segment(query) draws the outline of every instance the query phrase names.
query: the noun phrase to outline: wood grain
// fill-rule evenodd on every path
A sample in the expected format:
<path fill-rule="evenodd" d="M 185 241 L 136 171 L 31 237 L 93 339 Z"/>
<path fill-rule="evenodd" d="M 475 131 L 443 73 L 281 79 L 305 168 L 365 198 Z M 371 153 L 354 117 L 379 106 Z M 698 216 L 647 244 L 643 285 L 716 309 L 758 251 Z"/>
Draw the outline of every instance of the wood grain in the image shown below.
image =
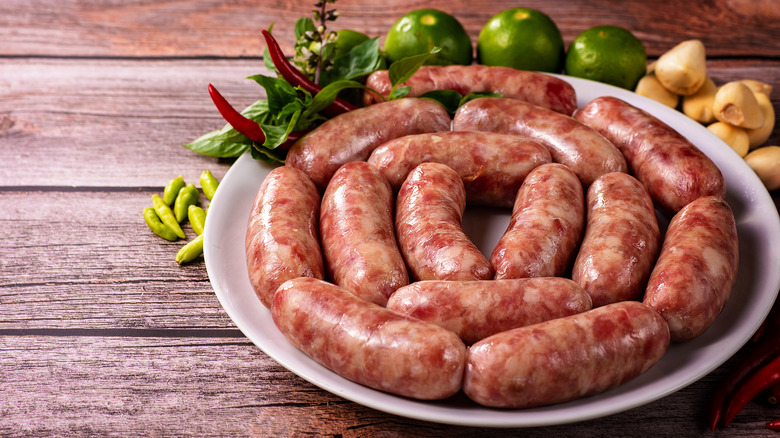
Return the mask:
<path fill-rule="evenodd" d="M 6 0 L 0 4 L 0 55 L 22 56 L 131 57 L 260 57 L 264 46 L 259 31 L 273 24 L 286 53 L 292 49 L 294 20 L 311 14 L 313 0 L 267 1 L 236 0 L 228 2 L 210 0 L 184 1 L 178 0 L 117 2 L 106 0 L 84 2 L 76 0 Z M 631 30 L 644 42 L 650 55 L 655 57 L 684 39 L 698 38 L 703 41 L 710 56 L 763 58 L 780 56 L 780 45 L 767 43 L 767 35 L 777 38 L 776 25 L 780 12 L 775 0 L 715 0 L 704 2 L 686 2 L 684 8 L 675 0 L 618 2 L 607 0 L 570 1 L 564 0 L 527 0 L 521 6 L 543 10 L 557 23 L 567 44 L 579 33 L 595 25 L 618 25 Z M 429 7 L 444 10 L 457 17 L 474 41 L 485 22 L 496 13 L 519 5 L 511 1 L 479 1 L 455 0 L 368 2 L 357 0 L 340 0 L 336 5 L 341 15 L 332 28 L 358 29 L 381 40 L 394 21 L 409 10 Z"/>

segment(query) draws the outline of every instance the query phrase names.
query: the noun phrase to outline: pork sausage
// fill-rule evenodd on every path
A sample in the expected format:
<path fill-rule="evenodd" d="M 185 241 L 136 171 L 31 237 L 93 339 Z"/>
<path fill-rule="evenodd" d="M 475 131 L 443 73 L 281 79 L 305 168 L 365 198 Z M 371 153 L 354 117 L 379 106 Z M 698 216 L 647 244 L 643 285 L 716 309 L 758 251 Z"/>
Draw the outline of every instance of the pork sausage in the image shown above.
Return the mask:
<path fill-rule="evenodd" d="M 652 200 L 643 185 L 633 177 L 625 173 L 617 172 L 603 175 L 589 187 L 586 197 L 586 230 L 572 272 L 572 277 L 592 298 L 594 307 L 625 300 L 641 299 L 648 278 L 658 255 L 661 242 L 660 230 Z"/>
<path fill-rule="evenodd" d="M 574 113 L 574 118 L 597 130 L 617 146 L 627 160 L 631 173 L 644 184 L 656 204 L 669 213 L 675 213 L 687 204 L 702 196 L 714 195 L 721 197 L 725 197 L 725 181 L 719 169 L 706 155 L 687 139 L 663 122 L 650 114 L 620 99 L 608 95 L 593 100 Z"/>
<path fill-rule="evenodd" d="M 530 172 L 517 194 L 511 218 L 506 231 L 499 240 L 491 254 L 490 261 L 495 271 L 495 279 L 533 277 L 562 276 L 566 274 L 575 256 L 585 225 L 584 195 L 582 185 L 574 173 L 564 165 L 557 163 L 548 163 L 540 166 Z"/>
<path fill-rule="evenodd" d="M 522 101 L 504 98 L 479 98 L 462 105 L 456 112 L 452 122 L 453 130 L 463 130 L 490 131 L 523 136 L 535 140 L 549 149 L 554 161 L 569 166 L 585 186 L 589 185 L 599 176 L 606 173 L 618 171 L 625 172 L 628 168 L 625 158 L 615 146 L 601 134 L 569 116 Z"/>
<path fill-rule="evenodd" d="M 318 224 L 320 207 L 320 197 L 316 187 L 307 175 L 295 168 L 283 166 L 274 169 L 266 176 L 257 192 L 248 222 L 245 244 L 247 265 L 250 281 L 255 292 L 263 304 L 270 308 L 274 292 L 284 281 L 303 276 L 324 279 L 323 259 L 319 242 Z"/>
<path fill-rule="evenodd" d="M 470 65 L 466 66 L 452 65 L 450 66 L 423 66 L 406 82 L 401 86 L 410 86 L 411 90 L 408 96 L 418 96 L 433 90 L 453 90 L 465 96 L 471 93 L 485 91 L 502 94 L 504 97 L 526 101 L 570 116 L 577 107 L 576 93 L 573 87 L 566 81 L 557 77 L 542 73 L 518 70 L 513 68 L 498 66 Z M 377 91 L 384 97 L 388 96 L 392 89 L 387 69 L 373 72 L 366 80 L 367 87 Z M 368 105 L 382 101 L 381 97 L 370 91 L 365 91 L 364 102 Z"/>
<path fill-rule="evenodd" d="M 489 337 L 471 346 L 468 352 L 463 388 L 467 396 L 481 405 L 503 408 L 529 408 L 568 401 L 603 392 L 626 382 L 645 372 L 663 356 L 669 345 L 669 329 L 661 316 L 650 307 L 635 301 L 625 301 L 604 306 L 578 314 L 507 331 Z"/>
<path fill-rule="evenodd" d="M 383 306 L 391 294 L 400 287 L 408 284 L 408 274 L 395 237 L 393 218 L 394 212 L 393 192 L 385 177 L 374 166 L 362 161 L 346 163 L 334 174 L 323 195 L 320 212 L 320 231 L 327 274 L 335 283 L 362 298 Z"/>
<path fill-rule="evenodd" d="M 591 300 L 587 293 L 572 280 L 553 277 L 479 281 L 420 281 L 398 289 L 390 298 L 387 304 L 388 309 L 439 325 L 459 335 L 464 342 L 469 345 L 496 333 L 549 320 L 583 312 L 591 308 Z"/>
<path fill-rule="evenodd" d="M 739 256 L 738 241 L 735 219 L 729 205 L 720 197 L 709 196 L 698 199 L 685 206 L 671 220 L 657 261 L 649 279 L 643 302 L 660 313 L 668 323 L 673 341 L 680 342 L 692 339 L 703 333 L 713 322 L 725 306 L 736 280 Z"/>
<path fill-rule="evenodd" d="M 286 158 L 286 164 L 304 171 L 314 182 L 320 190 L 324 190 L 328 182 L 337 169 L 348 162 L 355 161 L 365 161 L 376 147 L 389 140 L 405 135 L 450 130 L 451 119 L 445 108 L 438 103 L 428 99 L 414 98 L 404 98 L 350 111 L 328 120 L 296 141 L 288 152 Z"/>
<path fill-rule="evenodd" d="M 418 280 L 483 280 L 492 278 L 493 271 L 487 259 L 471 241 L 462 228 L 462 219 L 466 204 L 466 195 L 463 183 L 458 173 L 442 163 L 422 163 L 411 172 L 400 188 L 396 201 L 396 214 L 395 223 L 398 241 L 403 256 L 413 276 Z"/>
<path fill-rule="evenodd" d="M 385 175 L 396 192 L 413 168 L 424 162 L 436 162 L 446 164 L 458 173 L 464 182 L 468 204 L 507 207 L 512 206 L 518 189 L 529 172 L 539 165 L 551 162 L 550 153 L 545 147 L 531 140 L 504 134 L 471 131 L 461 132 L 446 132 L 411 135 L 398 138 L 385 143 L 373 151 L 368 160 Z"/>
<path fill-rule="evenodd" d="M 460 391 L 467 348 L 457 335 L 437 325 L 395 313 L 380 306 L 366 301 L 335 285 L 316 279 L 302 277 L 285 282 L 276 293 L 272 307 L 273 321 L 282 334 L 295 346 L 315 361 L 345 378 L 375 389 L 416 399 L 429 400 L 446 398 Z"/>

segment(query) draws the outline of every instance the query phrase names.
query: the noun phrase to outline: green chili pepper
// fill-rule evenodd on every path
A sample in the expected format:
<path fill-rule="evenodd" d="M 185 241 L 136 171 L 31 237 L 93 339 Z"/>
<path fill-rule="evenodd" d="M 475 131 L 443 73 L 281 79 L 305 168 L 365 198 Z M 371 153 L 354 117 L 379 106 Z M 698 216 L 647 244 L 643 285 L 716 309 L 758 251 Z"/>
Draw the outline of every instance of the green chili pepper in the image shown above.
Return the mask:
<path fill-rule="evenodd" d="M 205 235 L 201 234 L 182 247 L 178 252 L 175 259 L 177 263 L 182 264 L 187 263 L 193 260 L 202 254 L 203 250 L 203 242 L 204 236 Z"/>
<path fill-rule="evenodd" d="M 204 209 L 197 205 L 190 205 L 188 208 L 188 219 L 193 229 L 197 235 L 202 235 L 205 227 L 206 213 Z"/>
<path fill-rule="evenodd" d="M 217 189 L 219 182 L 212 174 L 209 170 L 204 170 L 200 177 L 200 181 L 203 192 L 207 199 L 211 201 Z"/>
<path fill-rule="evenodd" d="M 194 184 L 189 183 L 183 188 L 179 192 L 175 200 L 173 210 L 177 222 L 182 223 L 187 217 L 187 213 L 189 205 L 194 205 L 198 203 L 200 194 Z"/>
<path fill-rule="evenodd" d="M 153 206 L 160 220 L 166 225 L 173 230 L 176 235 L 180 238 L 185 238 L 185 235 L 178 222 L 172 210 L 157 193 L 152 195 Z"/>
<path fill-rule="evenodd" d="M 152 207 L 146 207 L 143 211 L 143 216 L 146 223 L 151 230 L 157 235 L 169 241 L 174 241 L 178 240 L 177 234 L 169 227 L 162 222 L 161 222 L 156 210 Z"/>
<path fill-rule="evenodd" d="M 176 198 L 180 190 L 185 186 L 185 182 L 182 176 L 180 175 L 172 180 L 165 186 L 162 197 L 165 202 L 168 206 L 173 206 Z"/>

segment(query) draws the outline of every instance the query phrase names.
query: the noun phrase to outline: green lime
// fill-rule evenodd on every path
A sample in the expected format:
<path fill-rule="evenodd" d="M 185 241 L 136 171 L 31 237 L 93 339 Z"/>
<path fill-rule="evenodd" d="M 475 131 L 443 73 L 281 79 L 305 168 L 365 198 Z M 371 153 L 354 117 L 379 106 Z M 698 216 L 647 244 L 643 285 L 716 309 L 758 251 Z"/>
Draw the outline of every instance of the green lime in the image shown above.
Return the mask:
<path fill-rule="evenodd" d="M 406 57 L 427 53 L 434 47 L 440 47 L 442 51 L 428 59 L 427 64 L 440 65 L 460 64 L 465 65 L 471 64 L 473 59 L 473 50 L 471 40 L 460 22 L 450 14 L 436 9 L 420 9 L 408 13 L 396 21 L 387 33 L 384 44 L 384 52 L 389 64 Z"/>
<path fill-rule="evenodd" d="M 477 59 L 478 63 L 490 66 L 507 66 L 523 70 L 540 71 L 558 73 L 562 70 L 564 57 L 564 46 L 561 34 L 557 26 L 549 16 L 540 11 L 526 8 L 512 8 L 501 12 L 492 17 L 484 26 L 479 35 L 477 45 Z"/>
<path fill-rule="evenodd" d="M 646 72 L 647 58 L 645 49 L 641 41 L 629 31 L 623 28 L 615 26 L 598 26 L 584 31 L 573 40 L 568 49 L 565 65 L 566 74 L 613 85 L 627 89 L 633 90 L 639 80 Z"/>
<path fill-rule="evenodd" d="M 338 57 L 347 54 L 354 47 L 368 40 L 369 38 L 366 34 L 356 31 L 348 29 L 342 29 L 337 31 L 337 38 L 335 42 L 335 50 L 334 57 Z"/>

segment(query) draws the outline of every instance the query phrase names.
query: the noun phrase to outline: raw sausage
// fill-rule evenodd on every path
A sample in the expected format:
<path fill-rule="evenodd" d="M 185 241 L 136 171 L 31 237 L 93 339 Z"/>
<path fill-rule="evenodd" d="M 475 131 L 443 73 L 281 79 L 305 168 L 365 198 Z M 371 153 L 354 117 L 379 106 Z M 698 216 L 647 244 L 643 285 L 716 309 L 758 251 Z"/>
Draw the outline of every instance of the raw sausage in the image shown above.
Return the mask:
<path fill-rule="evenodd" d="M 731 208 L 724 200 L 714 196 L 706 196 L 698 199 L 687 205 L 672 218 L 665 236 L 658 260 L 651 274 L 643 302 L 658 311 L 668 323 L 673 341 L 680 342 L 692 339 L 703 333 L 714 321 L 726 304 L 737 277 L 739 252 L 735 220 Z"/>
<path fill-rule="evenodd" d="M 320 206 L 320 196 L 314 184 L 306 174 L 294 168 L 282 166 L 274 169 L 266 176 L 257 192 L 249 218 L 245 242 L 247 266 L 252 287 L 263 304 L 270 308 L 274 292 L 284 281 L 301 276 L 324 278 L 323 259 L 319 243 L 318 226 Z"/>
<path fill-rule="evenodd" d="M 603 175 L 590 186 L 587 193 L 586 227 L 584 236 L 572 270 L 572 277 L 592 298 L 594 308 L 614 302 L 641 298 L 659 251 L 661 240 L 660 231 L 652 200 L 643 185 L 633 177 L 625 173 L 616 172 Z"/>
<path fill-rule="evenodd" d="M 546 277 L 502 280 L 474 281 L 420 281 L 398 289 L 390 298 L 387 304 L 388 309 L 437 324 L 459 335 L 466 344 L 472 344 L 491 335 L 504 331 L 549 320 L 583 312 L 591 308 L 591 300 L 587 293 L 573 281 L 565 278 Z"/>
<path fill-rule="evenodd" d="M 603 96 L 593 100 L 574 113 L 574 118 L 597 130 L 617 146 L 628 162 L 631 173 L 644 184 L 654 201 L 663 209 L 672 214 L 699 197 L 711 195 L 725 197 L 725 181 L 718 167 L 699 149 L 679 133 L 652 115 L 622 100 L 609 96 Z"/>
<path fill-rule="evenodd" d="M 486 91 L 502 94 L 504 97 L 526 101 L 570 116 L 577 107 L 576 93 L 573 87 L 566 81 L 557 77 L 542 73 L 518 70 L 513 68 L 496 66 L 472 65 L 466 66 L 452 65 L 450 66 L 423 66 L 405 83 L 400 85 L 412 87 L 409 96 L 418 96 L 433 90 L 454 90 L 464 96 L 474 92 Z M 367 87 L 377 91 L 387 98 L 392 88 L 387 70 L 372 73 L 366 80 Z M 364 103 L 369 105 L 383 100 L 375 93 L 368 91 L 364 93 Z"/>
<path fill-rule="evenodd" d="M 531 140 L 510 135 L 486 132 L 452 132 L 447 132 L 410 135 L 395 139 L 383 144 L 372 153 L 368 160 L 385 175 L 396 192 L 411 170 L 423 162 L 436 162 L 446 164 L 458 173 L 464 182 L 468 204 L 511 207 L 518 189 L 529 172 L 539 165 L 551 162 L 551 156 L 545 147 Z"/>
<path fill-rule="evenodd" d="M 429 400 L 446 398 L 460 391 L 467 348 L 455 334 L 434 324 L 401 315 L 359 298 L 342 288 L 320 280 L 302 277 L 284 283 L 275 294 L 272 309 L 272 318 L 277 327 L 291 343 L 315 361 L 345 378 L 375 389 L 416 399 Z"/>
<path fill-rule="evenodd" d="M 568 166 L 580 179 L 585 186 L 589 185 L 599 176 L 606 173 L 618 171 L 625 172 L 628 168 L 625 158 L 615 146 L 601 134 L 569 116 L 522 101 L 504 98 L 479 98 L 462 105 L 457 111 L 453 119 L 453 130 L 463 130 L 490 131 L 523 136 L 535 140 L 549 149 L 554 161 Z"/>
<path fill-rule="evenodd" d="M 392 189 L 384 176 L 374 166 L 362 161 L 346 163 L 334 174 L 323 195 L 320 213 L 320 231 L 327 272 L 335 283 L 362 298 L 383 306 L 391 294 L 400 287 L 408 284 L 408 276 L 405 264 L 397 244 L 394 231 L 393 214 L 394 201 Z"/>
<path fill-rule="evenodd" d="M 404 98 L 354 110 L 332 118 L 299 139 L 291 148 L 286 157 L 286 164 L 304 171 L 314 182 L 320 190 L 324 190 L 329 180 L 338 168 L 351 161 L 365 161 L 376 147 L 389 140 L 405 135 L 450 130 L 450 117 L 446 110 L 438 103 L 428 99 L 414 98 Z"/>
<path fill-rule="evenodd" d="M 495 279 L 534 277 L 559 276 L 565 275 L 575 257 L 585 225 L 584 195 L 582 185 L 574 173 L 564 165 L 557 163 L 550 163 L 538 167 L 529 174 L 518 193 L 508 227 L 491 254 L 490 261 L 495 270 Z"/>
<path fill-rule="evenodd" d="M 636 301 L 626 301 L 601 307 L 578 314 L 511 330 L 491 336 L 471 346 L 468 353 L 463 388 L 466 395 L 476 402 L 486 406 L 504 408 L 526 408 L 563 402 L 603 392 L 626 382 L 645 372 L 663 356 L 669 344 L 669 329 L 661 316 L 648 306 Z"/>
<path fill-rule="evenodd" d="M 493 270 L 485 257 L 466 235 L 462 227 L 462 218 L 466 204 L 466 196 L 464 186 L 459 175 L 446 165 L 438 163 L 423 163 L 416 167 L 409 175 L 401 187 L 396 200 L 396 214 L 395 225 L 400 249 L 415 280 L 485 280 L 492 278 Z"/>

